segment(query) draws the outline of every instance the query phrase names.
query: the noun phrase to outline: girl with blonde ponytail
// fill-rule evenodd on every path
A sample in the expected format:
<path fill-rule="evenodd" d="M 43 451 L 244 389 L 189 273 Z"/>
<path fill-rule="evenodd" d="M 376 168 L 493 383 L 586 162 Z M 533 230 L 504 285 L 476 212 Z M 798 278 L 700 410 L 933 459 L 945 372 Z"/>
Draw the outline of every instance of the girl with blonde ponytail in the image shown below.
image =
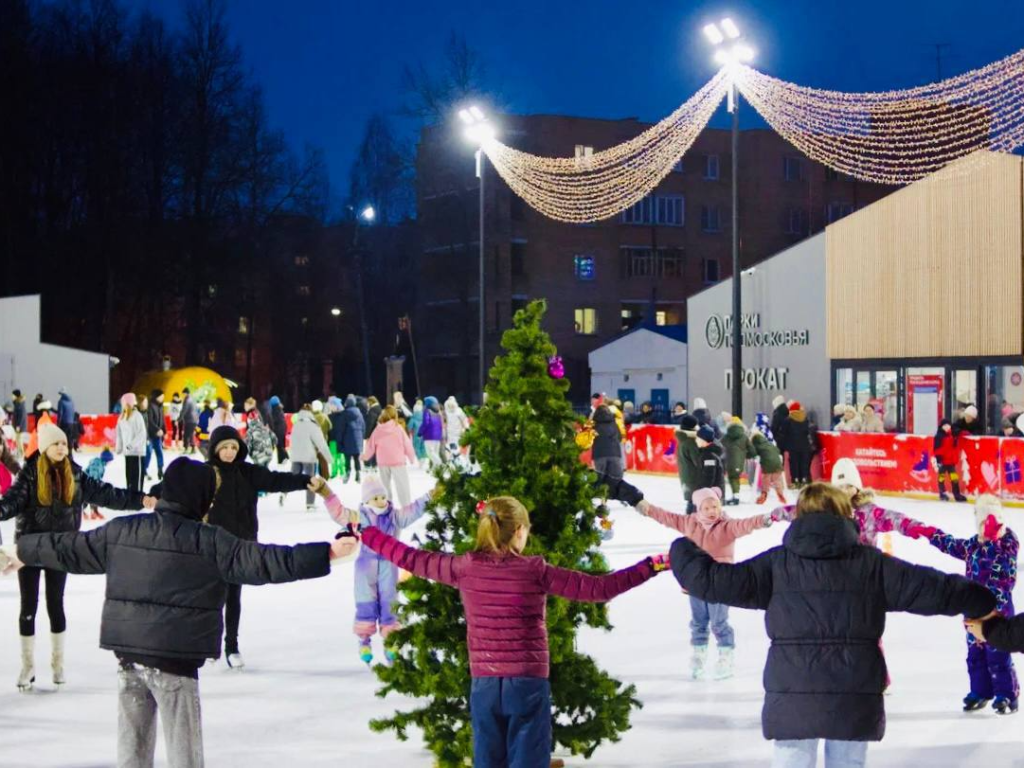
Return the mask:
<path fill-rule="evenodd" d="M 552 566 L 542 556 L 524 556 L 531 524 L 525 505 L 511 496 L 499 496 L 477 503 L 478 520 L 475 551 L 460 556 L 411 548 L 373 526 L 362 531 L 362 543 L 370 550 L 415 575 L 459 589 L 466 616 L 468 649 L 472 684 L 470 701 L 475 767 L 505 765 L 511 768 L 548 765 L 552 746 L 548 639 L 546 625 L 546 606 L 548 594 L 572 600 L 604 602 L 643 583 L 669 566 L 665 555 L 651 556 L 625 569 L 600 576 Z"/>

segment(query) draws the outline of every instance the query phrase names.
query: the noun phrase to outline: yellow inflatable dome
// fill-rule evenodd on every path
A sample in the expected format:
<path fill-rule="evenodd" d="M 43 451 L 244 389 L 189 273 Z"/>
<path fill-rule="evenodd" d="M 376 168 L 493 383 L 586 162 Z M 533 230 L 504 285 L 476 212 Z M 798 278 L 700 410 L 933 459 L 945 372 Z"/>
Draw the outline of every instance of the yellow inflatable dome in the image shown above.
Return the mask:
<path fill-rule="evenodd" d="M 161 389 L 165 394 L 165 403 L 169 402 L 174 392 L 181 392 L 187 387 L 190 391 L 194 401 L 198 404 L 206 400 L 215 401 L 218 397 L 233 403 L 231 387 L 236 386 L 211 369 L 197 366 L 175 369 L 150 371 L 141 375 L 134 385 L 132 390 L 137 396 L 148 395 L 153 389 Z"/>

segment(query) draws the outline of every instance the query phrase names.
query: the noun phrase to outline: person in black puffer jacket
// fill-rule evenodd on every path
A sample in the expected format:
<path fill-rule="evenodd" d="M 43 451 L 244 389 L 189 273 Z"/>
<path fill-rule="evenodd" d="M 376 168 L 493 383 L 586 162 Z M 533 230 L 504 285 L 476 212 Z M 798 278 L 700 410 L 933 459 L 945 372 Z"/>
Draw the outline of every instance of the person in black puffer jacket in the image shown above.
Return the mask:
<path fill-rule="evenodd" d="M 790 469 L 793 487 L 800 488 L 810 483 L 810 469 L 812 450 L 810 424 L 806 413 L 799 402 L 795 401 L 789 406 L 789 418 L 785 422 L 786 448 L 789 453 Z"/>
<path fill-rule="evenodd" d="M 680 585 L 698 599 L 745 608 L 767 610 L 766 625 L 771 644 L 764 673 L 765 701 L 762 716 L 763 737 L 776 741 L 776 759 L 801 759 L 799 764 L 812 765 L 819 738 L 831 741 L 830 751 L 854 764 L 863 765 L 868 742 L 882 740 L 885 730 L 884 693 L 887 671 L 879 644 L 888 611 L 903 611 L 923 615 L 965 615 L 969 618 L 987 617 L 995 607 L 995 597 L 985 588 L 962 577 L 905 562 L 871 547 L 860 545 L 849 498 L 841 491 L 824 483 L 811 484 L 801 493 L 794 520 L 781 545 L 738 565 L 718 563 L 688 539 L 679 539 L 671 546 L 670 563 Z"/>
<path fill-rule="evenodd" d="M 30 534 L 77 531 L 81 527 L 84 504 L 118 510 L 136 510 L 155 504 L 155 499 L 145 497 L 142 492 L 119 489 L 90 477 L 68 456 L 67 436 L 56 425 L 44 424 L 38 430 L 38 452 L 28 459 L 11 488 L 0 500 L 0 521 L 16 517 L 15 542 Z M 45 574 L 45 597 L 51 631 L 53 680 L 57 685 L 64 684 L 63 653 L 66 624 L 64 609 L 64 593 L 67 574 L 62 571 L 34 567 L 22 569 L 18 575 L 21 603 L 19 617 L 22 665 L 18 681 L 19 689 L 28 690 L 34 682 L 35 619 L 38 607 L 40 578 Z"/>
<path fill-rule="evenodd" d="M 696 440 L 699 456 L 699 479 L 693 491 L 705 488 L 718 488 L 720 492 L 720 498 L 724 498 L 725 473 L 723 467 L 723 459 L 724 451 L 722 447 L 715 439 L 715 433 L 713 428 L 710 424 L 700 425 L 697 431 Z"/>
<path fill-rule="evenodd" d="M 257 502 L 260 493 L 286 493 L 310 488 L 316 491 L 323 482 L 322 478 L 313 479 L 306 475 L 278 472 L 250 463 L 246 463 L 248 452 L 246 444 L 237 430 L 230 426 L 219 426 L 210 435 L 208 462 L 218 475 L 218 488 L 206 519 L 209 524 L 219 526 L 241 539 L 256 541 L 258 532 Z M 245 667 L 238 642 L 241 584 L 228 584 L 225 614 L 225 636 L 224 653 L 230 667 L 237 668 Z"/>
<path fill-rule="evenodd" d="M 599 476 L 611 481 L 622 480 L 623 474 L 622 435 L 614 414 L 608 406 L 602 404 L 595 409 L 593 417 L 593 426 L 595 434 L 592 450 L 592 456 L 595 470 Z"/>
<path fill-rule="evenodd" d="M 197 766 L 203 763 L 198 672 L 207 659 L 217 659 L 220 653 L 221 617 L 229 583 L 280 583 L 328 575 L 330 559 L 352 555 L 356 539 L 290 546 L 269 546 L 239 539 L 221 528 L 200 523 L 215 496 L 216 476 L 211 467 L 180 457 L 168 466 L 161 489 L 163 494 L 153 514 L 123 516 L 89 532 L 22 536 L 13 564 L 86 574 L 108 574 L 101 626 L 100 647 L 114 652 L 119 660 L 118 765 L 153 765 L 156 739 L 145 736 L 155 733 L 157 711 L 161 712 L 169 764 Z"/>
<path fill-rule="evenodd" d="M 784 397 L 780 395 L 774 398 L 772 402 L 773 410 L 770 428 L 775 443 L 785 459 L 785 455 L 789 449 L 787 443 L 787 431 L 790 415 L 790 410 Z"/>

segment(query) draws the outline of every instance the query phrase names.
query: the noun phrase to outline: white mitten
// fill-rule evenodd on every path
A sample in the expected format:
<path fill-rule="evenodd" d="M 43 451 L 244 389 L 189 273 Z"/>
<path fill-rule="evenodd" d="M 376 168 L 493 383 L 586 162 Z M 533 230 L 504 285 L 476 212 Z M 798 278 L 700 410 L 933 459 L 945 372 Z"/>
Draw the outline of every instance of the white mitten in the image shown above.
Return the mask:
<path fill-rule="evenodd" d="M 17 556 L 17 549 L 15 544 L 9 544 L 0 546 L 0 574 L 7 575 L 14 572 L 20 567 L 21 563 Z"/>

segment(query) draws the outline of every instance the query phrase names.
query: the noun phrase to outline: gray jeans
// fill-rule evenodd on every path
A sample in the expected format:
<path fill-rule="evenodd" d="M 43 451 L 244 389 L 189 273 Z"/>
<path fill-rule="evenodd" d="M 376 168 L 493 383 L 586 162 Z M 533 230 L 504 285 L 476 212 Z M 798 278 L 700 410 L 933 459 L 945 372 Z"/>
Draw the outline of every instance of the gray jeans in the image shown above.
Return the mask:
<path fill-rule="evenodd" d="M 204 765 L 198 680 L 171 674 L 136 664 L 121 667 L 119 674 L 118 768 L 153 768 L 155 755 L 157 712 L 162 720 L 169 768 L 200 768 Z"/>

